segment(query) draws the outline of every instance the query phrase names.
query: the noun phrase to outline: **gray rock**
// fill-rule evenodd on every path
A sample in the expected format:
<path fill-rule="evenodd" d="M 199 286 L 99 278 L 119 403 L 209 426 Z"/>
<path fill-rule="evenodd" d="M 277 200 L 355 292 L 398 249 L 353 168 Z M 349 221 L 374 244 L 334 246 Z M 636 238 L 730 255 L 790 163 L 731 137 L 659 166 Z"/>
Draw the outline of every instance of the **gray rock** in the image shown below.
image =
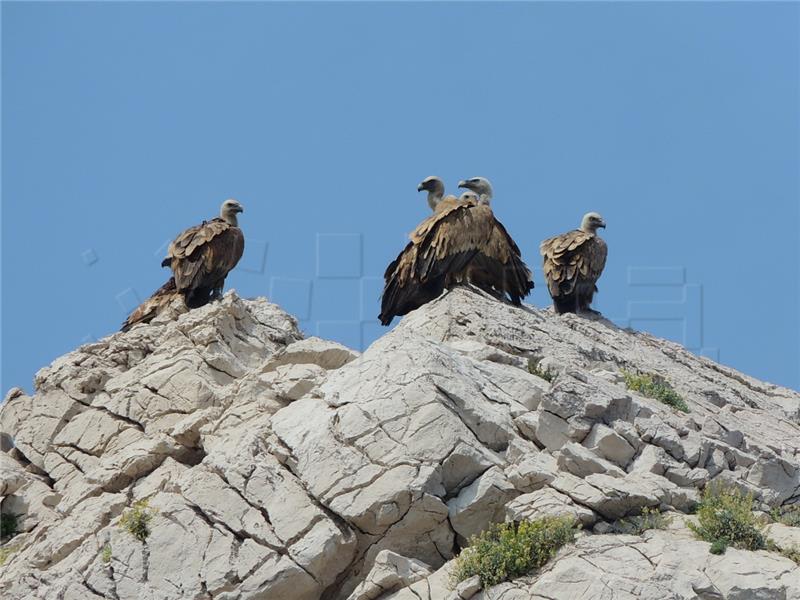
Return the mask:
<path fill-rule="evenodd" d="M 602 423 L 596 423 L 583 443 L 588 448 L 603 457 L 615 463 L 624 469 L 636 453 L 636 451 L 628 442 L 624 437 Z"/>
<path fill-rule="evenodd" d="M 460 491 L 458 496 L 448 502 L 449 519 L 454 531 L 458 534 L 463 545 L 470 537 L 479 533 L 492 523 L 502 521 L 506 504 L 519 493 L 509 481 L 503 472 L 499 467 L 492 467 L 470 485 Z"/>
<path fill-rule="evenodd" d="M 428 565 L 419 561 L 410 559 L 388 550 L 383 550 L 377 554 L 372 568 L 367 576 L 350 596 L 347 600 L 374 600 L 384 594 L 402 588 L 407 587 L 414 583 L 431 575 L 432 571 Z"/>
<path fill-rule="evenodd" d="M 597 521 L 597 515 L 591 510 L 574 502 L 570 497 L 551 488 L 547 487 L 538 491 L 522 495 L 507 503 L 505 507 L 506 515 L 506 520 L 518 522 L 526 519 L 531 520 L 547 517 L 556 517 L 567 516 L 572 517 L 583 525 L 588 526 Z"/>
<path fill-rule="evenodd" d="M 616 477 L 624 477 L 625 473 L 620 468 L 584 447 L 573 442 L 568 442 L 562 446 L 560 450 L 556 452 L 557 460 L 557 464 L 560 469 L 582 478 L 595 473 L 604 473 Z"/>
<path fill-rule="evenodd" d="M 800 394 L 753 379 L 648 335 L 619 329 L 607 321 L 503 304 L 459 287 L 409 315 L 362 354 L 317 338 L 302 339 L 295 320 L 273 304 L 228 294 L 219 302 L 189 312 L 169 311 L 153 322 L 81 347 L 38 372 L 33 396 L 13 389 L 0 407 L 0 495 L 21 526 L 0 573 L 0 596 L 14 600 L 28 598 L 172 600 L 182 598 L 329 600 L 511 598 L 797 598 L 797 569 L 778 554 L 729 552 L 717 558 L 680 524 L 636 537 L 583 535 L 539 573 L 483 591 L 472 580 L 450 588 L 455 544 L 495 522 L 567 514 L 596 531 L 614 531 L 608 522 L 651 506 L 688 512 L 705 482 L 722 482 L 752 492 L 764 510 L 799 498 Z M 688 416 L 624 389 L 621 369 L 661 374 L 685 397 L 692 411 Z M 135 501 L 144 501 L 151 516 L 145 543 L 134 537 L 119 523 Z M 527 371 L 530 356 L 559 374 L 552 385 Z M 773 525 L 772 535 L 788 545 L 789 534 Z"/>

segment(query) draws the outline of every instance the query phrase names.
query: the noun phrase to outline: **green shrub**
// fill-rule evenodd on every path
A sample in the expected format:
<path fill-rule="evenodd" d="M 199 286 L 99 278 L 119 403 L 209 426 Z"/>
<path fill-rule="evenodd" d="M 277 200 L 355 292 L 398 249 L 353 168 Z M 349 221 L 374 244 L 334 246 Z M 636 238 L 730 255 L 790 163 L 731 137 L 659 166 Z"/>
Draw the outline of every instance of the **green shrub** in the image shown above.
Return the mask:
<path fill-rule="evenodd" d="M 122 516 L 120 520 L 119 525 L 140 541 L 144 542 L 150 534 L 149 524 L 153 517 L 153 512 L 148 507 L 148 499 L 143 499 L 134 503 L 130 510 L 126 511 Z"/>
<path fill-rule="evenodd" d="M 612 532 L 617 533 L 636 535 L 640 535 L 646 531 L 654 529 L 665 529 L 672 522 L 672 517 L 666 515 L 656 508 L 644 507 L 640 515 L 618 520 L 612 523 Z"/>
<path fill-rule="evenodd" d="M 101 554 L 101 558 L 103 563 L 109 563 L 112 558 L 112 550 L 111 545 L 107 544 L 103 547 Z"/>
<path fill-rule="evenodd" d="M 10 513 L 2 513 L 0 516 L 0 538 L 8 538 L 12 537 L 18 533 L 18 523 L 19 515 L 15 515 Z"/>
<path fill-rule="evenodd" d="M 638 392 L 646 397 L 658 400 L 665 404 L 683 412 L 689 412 L 689 408 L 686 402 L 672 387 L 667 380 L 660 376 L 655 374 L 641 373 L 634 373 L 627 371 L 622 371 L 627 389 Z"/>
<path fill-rule="evenodd" d="M 562 546 L 573 541 L 577 530 L 574 519 L 566 517 L 546 517 L 541 519 L 530 521 L 523 521 L 518 524 L 510 523 L 496 524 L 480 534 L 471 538 L 469 547 L 465 548 L 458 557 L 452 576 L 453 585 L 477 574 L 484 588 L 524 575 L 548 562 Z"/>
<path fill-rule="evenodd" d="M 712 543 L 711 552 L 717 554 L 723 554 L 728 546 L 749 550 L 766 549 L 767 540 L 763 532 L 763 525 L 753 513 L 753 495 L 746 495 L 737 489 L 708 485 L 705 490 L 696 512 L 698 524 L 689 523 L 689 526 L 699 538 Z"/>
<path fill-rule="evenodd" d="M 795 504 L 782 509 L 774 508 L 771 512 L 771 516 L 774 521 L 792 527 L 800 527 L 800 504 Z"/>
<path fill-rule="evenodd" d="M 711 554 L 720 555 L 725 553 L 727 549 L 728 545 L 727 541 L 722 539 L 718 539 L 712 542 L 709 550 Z"/>
<path fill-rule="evenodd" d="M 551 384 L 558 374 L 550 369 L 545 369 L 541 367 L 541 359 L 528 358 L 528 369 L 530 373 L 545 380 Z"/>

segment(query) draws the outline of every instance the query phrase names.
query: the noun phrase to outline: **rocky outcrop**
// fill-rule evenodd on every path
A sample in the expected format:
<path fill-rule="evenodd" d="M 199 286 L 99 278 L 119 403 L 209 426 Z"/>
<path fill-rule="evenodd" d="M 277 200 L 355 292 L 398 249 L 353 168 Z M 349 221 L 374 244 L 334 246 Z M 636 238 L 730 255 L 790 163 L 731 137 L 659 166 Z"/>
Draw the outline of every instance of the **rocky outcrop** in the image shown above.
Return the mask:
<path fill-rule="evenodd" d="M 450 600 L 605 600 L 619 599 L 634 600 L 742 600 L 765 599 L 797 600 L 800 596 L 800 568 L 791 560 L 773 552 L 729 549 L 724 555 L 709 554 L 708 543 L 697 541 L 680 518 L 667 530 L 649 530 L 640 536 L 626 535 L 582 535 L 573 545 L 563 548 L 557 557 L 532 577 L 525 577 L 484 590 L 479 585 L 449 592 L 441 582 L 448 580 L 452 562 L 447 563 L 436 573 L 401 590 L 384 596 L 385 600 L 435 600 L 439 598 Z"/>
<path fill-rule="evenodd" d="M 0 408 L 0 426 L 7 451 L 0 454 L 4 511 L 17 513 L 20 533 L 6 544 L 0 582 L 2 598 L 116 599 L 241 598 L 355 600 L 398 598 L 573 598 L 796 598 L 798 566 L 775 553 L 731 550 L 720 558 L 680 527 L 633 536 L 589 534 L 610 521 L 653 507 L 686 513 L 709 481 L 723 481 L 753 493 L 761 510 L 800 502 L 800 394 L 753 379 L 648 335 L 620 329 L 606 321 L 502 304 L 466 289 L 456 289 L 413 313 L 361 355 L 338 344 L 301 335 L 293 318 L 263 299 L 243 300 L 231 292 L 220 302 L 83 346 L 37 373 L 35 396 L 12 390 Z M 587 532 L 536 575 L 481 592 L 471 581 L 450 589 L 451 560 L 468 538 L 494 521 L 572 514 Z M 622 370 L 649 372 L 666 378 L 692 409 L 686 414 L 625 389 Z M 142 542 L 119 524 L 140 499 L 147 501 L 149 535 Z M 552 382 L 536 373 L 554 373 Z"/>

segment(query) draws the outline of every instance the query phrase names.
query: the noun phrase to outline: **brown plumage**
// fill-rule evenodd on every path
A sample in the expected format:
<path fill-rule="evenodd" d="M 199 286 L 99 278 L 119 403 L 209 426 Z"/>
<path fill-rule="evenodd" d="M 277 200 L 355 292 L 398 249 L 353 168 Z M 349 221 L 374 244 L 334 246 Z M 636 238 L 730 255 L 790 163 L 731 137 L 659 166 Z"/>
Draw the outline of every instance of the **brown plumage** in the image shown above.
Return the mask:
<path fill-rule="evenodd" d="M 169 245 L 167 256 L 161 264 L 171 268 L 173 275 L 167 283 L 158 290 L 132 313 L 123 325 L 123 331 L 138 322 L 148 322 L 170 304 L 175 295 L 182 296 L 188 308 L 196 308 L 221 297 L 226 276 L 236 265 L 242 256 L 244 247 L 244 236 L 238 225 L 237 214 L 243 212 L 241 204 L 230 198 L 221 205 L 220 216 L 185 230 Z"/>
<path fill-rule="evenodd" d="M 410 241 L 405 248 L 388 267 L 384 275 L 385 283 L 379 320 L 387 326 L 395 316 L 403 315 L 436 298 L 447 288 L 459 283 L 471 282 L 497 295 L 507 296 L 517 306 L 533 287 L 530 272 L 521 259 L 519 250 L 500 222 L 496 220 L 488 204 L 481 204 L 476 194 L 470 192 L 457 199 L 449 196 L 436 203 L 434 214 L 423 221 L 410 235 Z"/>
<path fill-rule="evenodd" d="M 122 326 L 121 331 L 127 331 L 134 325 L 140 323 L 148 323 L 156 316 L 165 310 L 174 300 L 179 299 L 183 300 L 183 295 L 177 291 L 174 277 L 171 277 L 167 282 L 134 310 L 127 318 Z"/>
<path fill-rule="evenodd" d="M 554 302 L 556 313 L 592 311 L 589 307 L 597 290 L 596 283 L 603 271 L 607 255 L 607 246 L 604 240 L 597 235 L 597 229 L 606 226 L 601 216 L 596 213 L 587 213 L 583 218 L 581 228 L 547 239 L 540 244 L 540 251 L 543 258 L 544 273 L 550 294 Z"/>

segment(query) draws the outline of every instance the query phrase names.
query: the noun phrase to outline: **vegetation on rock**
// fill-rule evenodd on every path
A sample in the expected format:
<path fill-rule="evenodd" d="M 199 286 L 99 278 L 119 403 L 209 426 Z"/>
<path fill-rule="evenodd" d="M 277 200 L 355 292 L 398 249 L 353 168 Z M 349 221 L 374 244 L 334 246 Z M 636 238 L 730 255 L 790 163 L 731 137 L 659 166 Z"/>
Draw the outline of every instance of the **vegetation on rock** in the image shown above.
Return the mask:
<path fill-rule="evenodd" d="M 646 397 L 654 399 L 683 412 L 689 412 L 689 408 L 686 402 L 672 387 L 668 381 L 659 375 L 646 373 L 635 373 L 627 371 L 622 371 L 626 386 L 630 390 L 638 392 Z"/>
<path fill-rule="evenodd" d="M 126 511 L 121 517 L 119 525 L 140 541 L 144 542 L 150 534 L 149 524 L 153 517 L 153 512 L 148 507 L 148 499 L 143 499 L 134 503 L 130 510 Z"/>
<path fill-rule="evenodd" d="M 525 520 L 518 523 L 506 523 L 496 524 L 478 535 L 471 538 L 469 546 L 463 550 L 456 560 L 452 578 L 454 584 L 476 575 L 480 577 L 481 584 L 486 588 L 504 581 L 525 575 L 534 569 L 542 566 L 550 560 L 562 546 L 573 541 L 578 528 L 573 518 L 566 517 L 547 517 L 536 520 Z"/>
<path fill-rule="evenodd" d="M 548 368 L 546 369 L 541 367 L 541 359 L 528 358 L 528 371 L 532 374 L 545 380 L 550 383 L 557 377 L 557 373 Z"/>
<path fill-rule="evenodd" d="M 771 511 L 771 516 L 773 521 L 792 527 L 800 527 L 800 504 L 796 504 L 789 506 L 782 509 L 776 508 Z"/>
<path fill-rule="evenodd" d="M 645 507 L 642 510 L 640 515 L 620 519 L 612 523 L 612 532 L 633 535 L 640 535 L 649 530 L 656 529 L 666 529 L 672 521 L 672 517 L 665 514 L 657 508 Z"/>
<path fill-rule="evenodd" d="M 689 526 L 699 538 L 712 543 L 710 551 L 714 554 L 723 554 L 729 546 L 747 550 L 767 549 L 767 539 L 763 532 L 764 526 L 753 512 L 753 497 L 735 488 L 727 488 L 722 486 L 708 485 L 705 490 L 696 512 L 698 523 L 689 523 Z"/>

